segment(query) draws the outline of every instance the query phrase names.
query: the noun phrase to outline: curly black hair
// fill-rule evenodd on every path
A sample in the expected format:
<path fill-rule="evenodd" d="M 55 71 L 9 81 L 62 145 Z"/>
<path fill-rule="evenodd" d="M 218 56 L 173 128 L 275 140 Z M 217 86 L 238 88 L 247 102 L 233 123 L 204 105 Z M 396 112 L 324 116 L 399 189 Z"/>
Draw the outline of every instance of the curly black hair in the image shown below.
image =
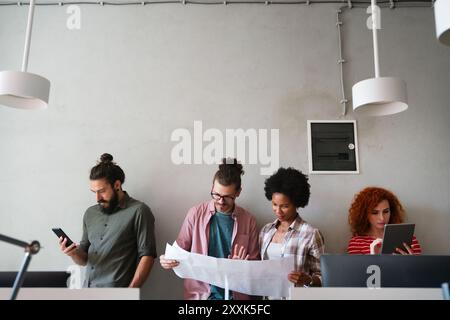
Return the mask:
<path fill-rule="evenodd" d="M 305 207 L 308 203 L 310 196 L 310 186 L 308 182 L 308 177 L 300 171 L 290 167 L 288 168 L 279 168 L 278 171 L 268 178 L 265 182 L 265 187 L 264 189 L 266 198 L 271 202 L 273 193 L 279 193 L 283 194 L 289 198 L 296 208 L 301 207 Z"/>

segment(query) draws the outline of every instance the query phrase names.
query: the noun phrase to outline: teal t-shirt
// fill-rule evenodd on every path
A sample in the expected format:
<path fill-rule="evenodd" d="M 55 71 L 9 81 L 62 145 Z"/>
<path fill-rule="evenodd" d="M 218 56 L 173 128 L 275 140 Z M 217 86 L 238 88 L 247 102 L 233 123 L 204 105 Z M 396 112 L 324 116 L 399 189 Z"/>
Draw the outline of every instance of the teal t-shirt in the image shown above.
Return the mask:
<path fill-rule="evenodd" d="M 222 212 L 216 212 L 213 216 L 210 221 L 210 229 L 208 251 L 208 256 L 219 258 L 227 258 L 230 254 L 232 249 L 231 244 L 232 235 L 234 224 L 234 220 L 230 214 L 220 213 Z M 224 288 L 217 287 L 211 284 L 211 293 L 208 299 L 213 300 L 223 300 L 225 296 Z"/>

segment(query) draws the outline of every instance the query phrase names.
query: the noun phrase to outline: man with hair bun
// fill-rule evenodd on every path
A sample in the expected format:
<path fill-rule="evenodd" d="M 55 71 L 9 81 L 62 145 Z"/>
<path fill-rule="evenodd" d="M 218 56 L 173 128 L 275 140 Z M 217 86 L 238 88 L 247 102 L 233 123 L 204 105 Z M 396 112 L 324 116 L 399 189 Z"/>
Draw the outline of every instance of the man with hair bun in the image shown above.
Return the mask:
<path fill-rule="evenodd" d="M 193 207 L 189 210 L 176 240 L 178 245 L 185 250 L 195 253 L 206 255 L 218 258 L 225 258 L 259 260 L 258 236 L 255 218 L 249 212 L 235 204 L 237 198 L 241 192 L 241 176 L 244 172 L 242 165 L 238 163 L 236 159 L 223 159 L 218 171 L 214 175 L 212 187 L 210 193 L 212 199 Z M 184 279 L 184 299 L 195 299 L 224 300 L 225 296 L 224 289 L 202 282 L 190 279 Z M 165 269 L 172 269 L 180 264 L 177 260 L 165 259 L 163 254 L 160 258 L 161 266 Z M 250 296 L 233 291 L 232 298 L 236 300 L 250 299 Z"/>
<path fill-rule="evenodd" d="M 101 156 L 99 163 L 90 170 L 90 190 L 95 193 L 98 204 L 90 207 L 86 210 L 83 220 L 83 232 L 82 239 L 79 244 L 74 243 L 66 247 L 67 239 L 62 237 L 59 242 L 61 250 L 77 264 L 86 267 L 85 287 L 127 287 L 140 288 L 149 276 L 156 255 L 156 247 L 154 229 L 155 220 L 150 208 L 146 204 L 131 197 L 121 188 L 126 178 L 123 171 L 113 160 L 113 156 L 106 153 Z"/>

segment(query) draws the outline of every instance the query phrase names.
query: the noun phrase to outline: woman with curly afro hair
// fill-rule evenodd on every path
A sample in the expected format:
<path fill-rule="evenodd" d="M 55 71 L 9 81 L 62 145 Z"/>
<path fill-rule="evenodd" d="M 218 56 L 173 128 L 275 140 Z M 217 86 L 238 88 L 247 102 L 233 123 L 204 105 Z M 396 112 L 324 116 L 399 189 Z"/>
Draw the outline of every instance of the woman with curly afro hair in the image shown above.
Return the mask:
<path fill-rule="evenodd" d="M 261 229 L 259 240 L 260 240 L 261 256 L 262 260 L 273 259 L 278 259 L 282 257 L 294 256 L 295 260 L 295 269 L 287 276 L 289 281 L 293 282 L 297 286 L 321 286 L 320 256 L 324 251 L 324 240 L 319 230 L 313 227 L 299 216 L 297 209 L 305 207 L 308 203 L 310 195 L 310 187 L 307 176 L 301 172 L 293 168 L 280 168 L 277 172 L 268 178 L 265 182 L 265 196 L 272 204 L 272 209 L 276 217 L 275 221 L 267 224 Z"/>
<path fill-rule="evenodd" d="M 377 187 L 367 187 L 358 193 L 355 197 L 351 205 L 348 218 L 353 236 L 349 242 L 347 252 L 350 254 L 377 254 L 380 252 L 382 241 L 384 234 L 384 226 L 387 224 L 395 224 L 404 222 L 404 210 L 398 198 L 391 192 L 385 189 Z M 396 253 L 404 255 L 413 254 L 417 255 L 421 253 L 421 247 L 414 235 L 411 247 L 404 242 L 404 248 L 396 248 Z"/>

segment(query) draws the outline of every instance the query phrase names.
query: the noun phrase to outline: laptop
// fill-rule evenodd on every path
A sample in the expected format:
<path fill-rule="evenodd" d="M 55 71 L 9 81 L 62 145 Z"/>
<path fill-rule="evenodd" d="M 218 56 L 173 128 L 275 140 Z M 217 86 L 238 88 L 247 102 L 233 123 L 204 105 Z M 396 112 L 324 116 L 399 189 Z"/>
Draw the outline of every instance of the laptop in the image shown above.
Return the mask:
<path fill-rule="evenodd" d="M 374 271 L 379 271 L 380 287 L 390 287 L 431 288 L 440 288 L 443 283 L 450 282 L 450 256 L 445 256 L 423 255 L 419 256 L 405 255 L 359 255 L 337 254 L 323 254 L 321 258 L 322 284 L 325 287 L 368 287 L 368 281 L 373 280 Z"/>

